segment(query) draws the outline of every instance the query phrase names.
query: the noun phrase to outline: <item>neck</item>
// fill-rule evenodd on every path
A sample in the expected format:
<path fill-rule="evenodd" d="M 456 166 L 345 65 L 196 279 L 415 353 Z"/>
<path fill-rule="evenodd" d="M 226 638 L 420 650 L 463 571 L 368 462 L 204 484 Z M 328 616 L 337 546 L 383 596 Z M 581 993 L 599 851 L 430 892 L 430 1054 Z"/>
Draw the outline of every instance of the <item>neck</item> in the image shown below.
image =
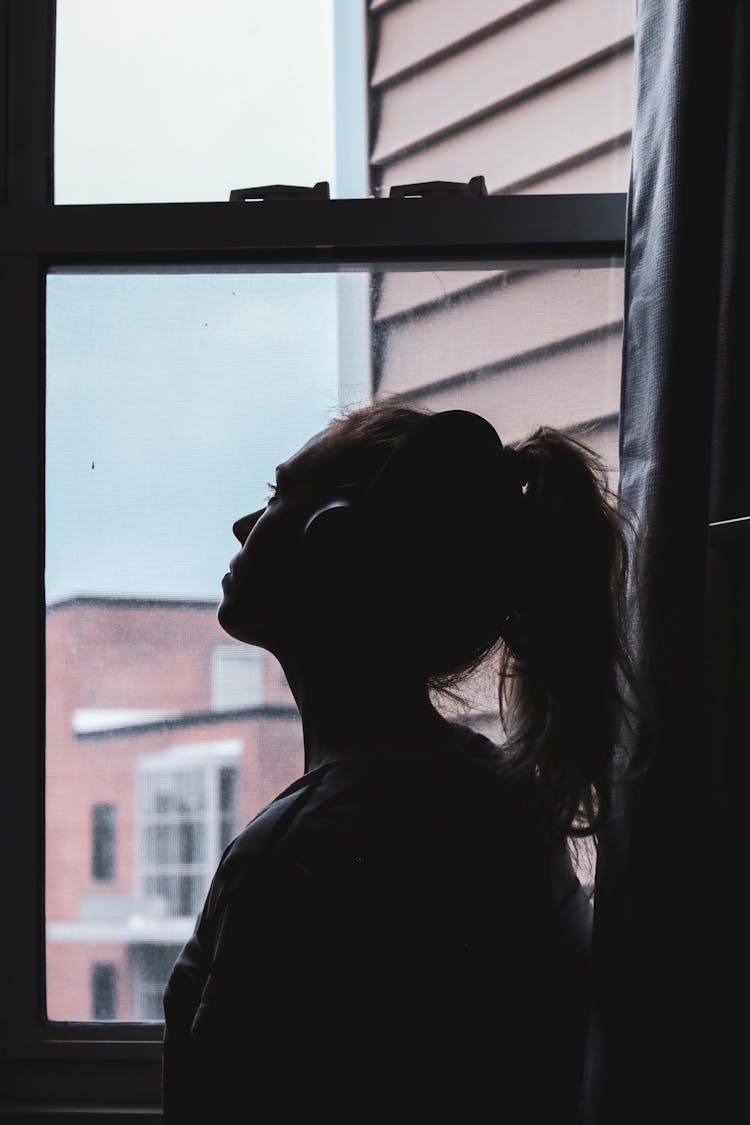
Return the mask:
<path fill-rule="evenodd" d="M 371 665 L 369 670 L 353 659 L 347 667 L 307 667 L 282 665 L 302 719 L 306 773 L 333 760 L 390 750 L 408 750 L 456 739 L 456 727 L 440 715 L 430 700 L 426 684 L 418 684 L 376 673 Z M 353 666 L 357 670 L 356 678 L 351 672 Z"/>

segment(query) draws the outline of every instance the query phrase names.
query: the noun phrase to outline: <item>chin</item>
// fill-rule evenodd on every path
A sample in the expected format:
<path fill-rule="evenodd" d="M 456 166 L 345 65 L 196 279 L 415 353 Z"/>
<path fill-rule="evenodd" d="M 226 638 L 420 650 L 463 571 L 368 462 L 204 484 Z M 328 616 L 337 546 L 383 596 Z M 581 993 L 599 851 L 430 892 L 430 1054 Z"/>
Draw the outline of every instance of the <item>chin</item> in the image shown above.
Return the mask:
<path fill-rule="evenodd" d="M 236 639 L 245 639 L 238 634 L 245 631 L 241 627 L 230 601 L 225 596 L 219 606 L 217 613 L 217 618 L 220 625 L 225 632 Z"/>
<path fill-rule="evenodd" d="M 219 606 L 217 614 L 217 619 L 223 631 L 234 639 L 244 643 L 267 647 L 263 637 L 263 629 L 258 623 L 248 619 L 246 614 L 239 615 L 229 600 L 225 597 Z"/>

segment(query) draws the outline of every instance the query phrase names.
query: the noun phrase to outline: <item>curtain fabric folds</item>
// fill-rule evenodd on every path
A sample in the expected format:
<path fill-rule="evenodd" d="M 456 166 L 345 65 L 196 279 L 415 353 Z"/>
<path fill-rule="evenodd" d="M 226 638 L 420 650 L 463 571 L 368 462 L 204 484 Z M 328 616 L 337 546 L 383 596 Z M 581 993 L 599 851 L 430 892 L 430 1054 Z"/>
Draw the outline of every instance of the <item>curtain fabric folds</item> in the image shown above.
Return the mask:
<path fill-rule="evenodd" d="M 636 771 L 616 792 L 617 813 L 599 848 L 594 931 L 595 1002 L 581 1118 L 584 1125 L 630 1125 L 691 1119 L 719 1122 L 746 1118 L 748 1102 L 742 1076 L 748 951 L 743 911 L 747 869 L 749 718 L 745 696 L 750 590 L 747 546 L 733 548 L 731 560 L 711 541 L 710 523 L 750 516 L 750 444 L 748 434 L 750 368 L 748 119 L 749 6 L 745 0 L 640 0 L 636 5 L 634 125 L 626 239 L 626 277 L 620 443 L 621 497 L 639 521 L 640 612 L 633 630 L 636 656 L 645 694 L 631 742 Z"/>

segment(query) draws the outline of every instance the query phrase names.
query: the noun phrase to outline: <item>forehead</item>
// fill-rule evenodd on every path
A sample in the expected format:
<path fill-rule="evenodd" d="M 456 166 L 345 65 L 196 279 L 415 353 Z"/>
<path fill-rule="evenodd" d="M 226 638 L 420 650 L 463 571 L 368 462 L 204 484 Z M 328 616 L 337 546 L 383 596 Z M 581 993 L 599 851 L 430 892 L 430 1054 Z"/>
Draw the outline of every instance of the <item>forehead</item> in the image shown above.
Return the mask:
<path fill-rule="evenodd" d="M 308 486 L 312 487 L 335 482 L 336 470 L 340 461 L 335 455 L 330 433 L 324 429 L 315 434 L 295 453 L 277 466 L 279 484 L 294 490 Z"/>

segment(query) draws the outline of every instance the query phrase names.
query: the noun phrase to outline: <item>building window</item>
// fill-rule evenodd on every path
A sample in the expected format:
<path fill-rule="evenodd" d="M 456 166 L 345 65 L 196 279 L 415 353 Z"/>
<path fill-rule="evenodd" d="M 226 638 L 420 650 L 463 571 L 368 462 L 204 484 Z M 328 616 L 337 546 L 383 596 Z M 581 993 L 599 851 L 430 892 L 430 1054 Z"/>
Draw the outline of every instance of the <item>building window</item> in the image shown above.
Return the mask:
<path fill-rule="evenodd" d="M 216 645 L 212 653 L 211 676 L 211 701 L 212 709 L 219 710 L 241 708 L 261 704 L 264 698 L 263 685 L 264 653 L 259 649 L 247 646 L 233 645 Z"/>
<path fill-rule="evenodd" d="M 242 745 L 239 740 L 174 748 L 161 754 L 147 755 L 138 764 L 139 867 L 140 897 L 149 913 L 170 917 L 194 917 L 201 909 L 214 871 L 222 852 L 234 835 L 236 816 L 236 764 Z"/>
<path fill-rule="evenodd" d="M 231 766 L 224 766 L 219 768 L 218 775 L 219 846 L 221 853 L 232 839 L 235 832 L 235 820 L 237 777 L 237 770 Z"/>
<path fill-rule="evenodd" d="M 111 962 L 96 962 L 92 964 L 91 974 L 92 1016 L 96 1021 L 116 1019 L 116 966 Z"/>
<path fill-rule="evenodd" d="M 111 803 L 98 803 L 92 807 L 91 830 L 91 870 L 92 878 L 99 881 L 108 881 L 114 879 L 115 873 L 116 842 L 115 833 L 115 805 Z"/>

